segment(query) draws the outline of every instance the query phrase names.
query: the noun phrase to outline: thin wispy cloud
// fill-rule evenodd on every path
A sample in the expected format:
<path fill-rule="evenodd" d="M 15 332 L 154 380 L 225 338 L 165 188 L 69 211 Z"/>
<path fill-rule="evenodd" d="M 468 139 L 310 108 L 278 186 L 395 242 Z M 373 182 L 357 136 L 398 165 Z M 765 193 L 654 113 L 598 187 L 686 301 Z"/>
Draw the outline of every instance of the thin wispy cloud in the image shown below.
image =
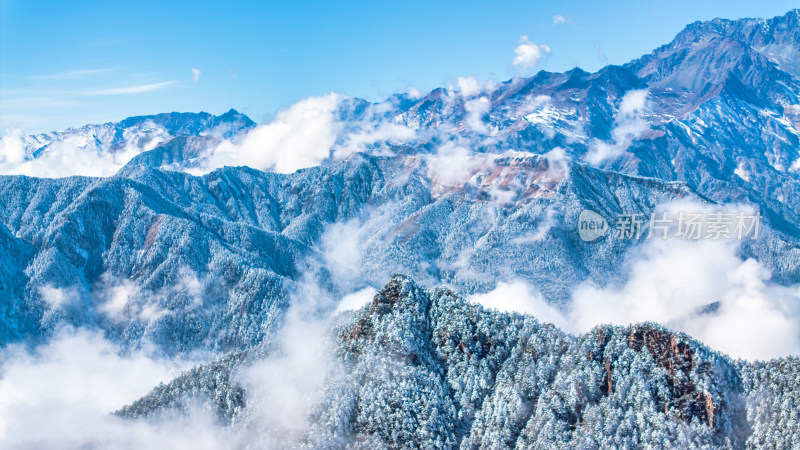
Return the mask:
<path fill-rule="evenodd" d="M 79 79 L 106 73 L 116 70 L 115 68 L 100 68 L 98 69 L 76 70 L 40 75 L 35 75 L 26 77 L 31 80 L 56 80 Z"/>
<path fill-rule="evenodd" d="M 176 84 L 176 81 L 167 81 L 155 83 L 145 84 L 114 88 L 89 91 L 84 92 L 85 95 L 117 95 L 136 94 L 150 92 L 166 88 Z"/>
<path fill-rule="evenodd" d="M 564 26 L 569 27 L 576 30 L 581 30 L 583 29 L 579 24 L 574 21 L 572 17 L 559 14 L 557 14 L 552 17 L 552 27 L 554 28 L 560 26 Z"/>
<path fill-rule="evenodd" d="M 595 138 L 590 145 L 590 149 L 584 156 L 584 160 L 594 165 L 616 158 L 623 154 L 634 141 L 643 137 L 650 128 L 644 116 L 648 108 L 648 89 L 626 91 L 621 101 L 611 131 L 612 140 L 608 142 Z"/>
<path fill-rule="evenodd" d="M 194 82 L 198 82 L 202 72 L 201 70 L 196 68 L 192 68 L 191 70 L 193 83 Z"/>
<path fill-rule="evenodd" d="M 50 107 L 75 106 L 78 102 L 46 96 L 32 96 L 30 97 L 23 97 L 6 99 L 2 100 L 5 107 L 13 107 L 21 109 L 41 108 Z"/>
<path fill-rule="evenodd" d="M 594 45 L 598 59 L 603 66 L 607 66 L 609 64 L 609 60 L 602 47 L 599 43 L 595 43 Z"/>

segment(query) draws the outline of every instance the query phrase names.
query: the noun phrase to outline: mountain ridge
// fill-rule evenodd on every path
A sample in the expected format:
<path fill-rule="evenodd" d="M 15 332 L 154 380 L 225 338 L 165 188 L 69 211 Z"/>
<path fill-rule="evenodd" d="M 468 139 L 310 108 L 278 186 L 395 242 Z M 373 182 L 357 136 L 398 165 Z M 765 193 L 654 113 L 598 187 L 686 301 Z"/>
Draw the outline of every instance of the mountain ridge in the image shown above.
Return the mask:
<path fill-rule="evenodd" d="M 797 369 L 796 359 L 787 358 L 764 364 L 734 361 L 681 334 L 652 323 L 635 324 L 626 327 L 602 325 L 580 336 L 570 336 L 529 316 L 498 313 L 464 301 L 446 288 L 424 289 L 403 275 L 395 275 L 367 306 L 340 316 L 327 333 L 334 357 L 349 375 L 326 382 L 326 391 L 310 413 L 307 425 L 297 440 L 270 433 L 281 431 L 260 423 L 259 441 L 290 447 L 335 448 L 345 443 L 358 449 L 376 445 L 407 449 L 430 443 L 431 436 L 440 447 L 477 448 L 488 445 L 521 448 L 557 442 L 572 446 L 658 446 L 694 448 L 710 445 L 733 448 L 757 445 L 796 446 L 796 437 L 773 434 L 769 430 L 793 424 L 786 416 L 770 416 L 762 413 L 780 403 L 767 396 L 789 379 L 776 369 L 784 364 Z M 222 423 L 245 435 L 258 416 L 259 400 L 250 394 L 245 375 L 260 359 L 272 357 L 261 347 L 191 370 L 190 375 L 160 387 L 115 414 L 138 420 L 166 415 L 170 409 L 184 410 L 193 399 L 207 402 Z M 417 403 L 396 403 L 394 388 L 419 393 Z M 780 398 L 798 398 L 797 387 L 784 386 Z"/>
<path fill-rule="evenodd" d="M 1 159 L 0 182 L 0 348 L 20 343 L 36 348 L 66 329 L 92 329 L 122 350 L 175 359 L 198 355 L 202 363 L 116 412 L 126 419 L 171 425 L 175 416 L 190 419 L 198 402 L 240 446 L 337 448 L 488 447 L 798 447 L 798 357 L 773 357 L 796 351 L 800 258 L 800 70 L 791 63 L 800 54 L 799 9 L 773 19 L 697 22 L 647 56 L 591 73 L 578 69 L 480 85 L 475 79 L 420 95 L 398 94 L 378 103 L 333 94 L 296 104 L 260 126 L 233 109 L 223 114 L 167 113 L 25 137 L 22 159 Z M 578 227 L 587 212 L 612 227 L 621 216 L 640 215 L 646 228 L 660 213 L 673 212 L 746 213 L 760 217 L 759 236 L 741 241 L 693 242 L 604 235 L 587 242 Z M 93 156 L 103 171 L 65 177 L 39 171 Z M 305 406 L 306 395 L 315 402 L 289 423 L 273 420 L 275 405 Z M 728 352 L 747 350 L 751 361 L 735 360 L 700 341 L 722 335 Z M 639 318 L 643 311 L 674 328 L 698 332 L 694 337 Z M 301 393 L 295 405 L 269 389 Z M 530 311 L 535 314 L 496 311 L 479 303 Z M 769 343 L 770 361 L 758 361 Z M 636 325 L 602 325 L 604 319 Z"/>

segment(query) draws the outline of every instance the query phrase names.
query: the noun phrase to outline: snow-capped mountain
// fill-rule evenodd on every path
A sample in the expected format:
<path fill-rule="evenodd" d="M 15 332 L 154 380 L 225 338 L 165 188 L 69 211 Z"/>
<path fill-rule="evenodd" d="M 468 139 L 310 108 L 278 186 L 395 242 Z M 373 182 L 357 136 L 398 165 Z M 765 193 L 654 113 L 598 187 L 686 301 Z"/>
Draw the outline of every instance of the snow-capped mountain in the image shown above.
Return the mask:
<path fill-rule="evenodd" d="M 15 142 L 7 143 L 0 158 L 4 173 L 57 177 L 75 175 L 108 176 L 112 175 L 138 154 L 149 151 L 178 139 L 195 138 L 195 149 L 200 146 L 209 147 L 223 139 L 242 133 L 256 125 L 247 117 L 232 109 L 218 117 L 207 113 L 167 113 L 148 116 L 131 117 L 119 122 L 91 125 L 61 131 L 16 137 Z"/>
<path fill-rule="evenodd" d="M 219 420 L 236 432 L 242 446 L 252 442 L 290 448 L 476 448 L 602 447 L 625 448 L 694 448 L 793 447 L 799 444 L 797 433 L 777 433 L 773 430 L 797 428 L 797 414 L 779 414 L 780 407 L 797 400 L 797 358 L 760 365 L 734 361 L 681 334 L 648 323 L 624 327 L 601 326 L 579 336 L 568 335 L 529 316 L 501 314 L 467 302 L 445 288 L 425 290 L 406 277 L 397 275 L 363 308 L 343 315 L 315 345 L 328 349 L 337 368 L 326 374 L 323 389 L 300 434 L 293 436 L 277 421 L 264 423 L 262 413 L 264 397 L 254 397 L 245 374 L 260 371 L 259 361 L 274 356 L 259 347 L 193 370 L 117 412 L 122 417 L 142 419 L 184 410 L 199 397 L 208 403 Z"/>
<path fill-rule="evenodd" d="M 25 276 L 13 279 L 11 291 L 23 297 L 7 324 L 11 337 L 31 339 L 60 321 L 89 326 L 98 324 L 121 333 L 120 339 L 135 344 L 144 339 L 175 350 L 192 350 L 209 346 L 221 350 L 240 349 L 258 343 L 279 321 L 277 315 L 287 305 L 292 286 L 304 281 L 300 275 L 311 272 L 331 294 L 342 295 L 381 282 L 402 269 L 430 282 L 448 282 L 467 293 L 491 287 L 497 280 L 518 277 L 528 280 L 556 301 L 565 299 L 571 286 L 585 278 L 608 279 L 629 242 L 608 240 L 591 247 L 581 244 L 573 226 L 583 206 L 611 214 L 679 198 L 698 197 L 685 186 L 603 172 L 583 166 L 551 167 L 545 158 L 535 156 L 498 158 L 490 167 L 476 166 L 471 177 L 487 179 L 478 187 L 445 185 L 422 161 L 411 167 L 406 159 L 360 156 L 335 165 L 310 169 L 287 175 L 267 173 L 245 168 L 226 168 L 201 177 L 143 167 L 108 179 L 68 178 L 55 180 L 6 177 L 0 179 L 4 193 L 0 217 L 10 230 L 10 244 L 25 249 L 26 259 L 15 258 Z M 521 183 L 502 200 L 491 198 L 502 171 Z M 577 201 L 588 184 L 600 194 L 589 202 Z M 55 288 L 72 300 L 57 304 L 47 300 Z M 182 287 L 171 293 L 169 286 L 181 286 L 184 281 L 196 287 L 193 292 Z M 560 278 L 552 279 L 549 270 L 559 270 Z M 113 307 L 115 295 L 122 296 L 118 308 Z M 335 253 L 349 253 L 342 262 Z M 409 180 L 396 185 L 397 177 Z M 503 257 L 510 264 L 496 264 Z"/>
<path fill-rule="evenodd" d="M 95 125 L 88 125 L 59 132 L 41 133 L 25 137 L 25 150 L 29 158 L 36 158 L 45 155 L 51 147 L 61 144 L 71 145 L 86 151 L 115 153 L 131 145 L 141 152 L 153 149 L 175 137 L 211 135 L 222 137 L 227 137 L 252 127 L 256 124 L 246 116 L 233 109 L 221 115 L 216 116 L 206 113 L 165 113 L 148 116 L 130 117 L 121 121 Z"/>
<path fill-rule="evenodd" d="M 792 354 L 800 341 L 800 65 L 800 12 L 771 19 L 717 20 L 689 25 L 672 42 L 635 61 L 589 73 L 580 69 L 484 84 L 467 79 L 418 97 L 402 93 L 378 103 L 336 95 L 302 101 L 261 126 L 234 110 L 222 115 L 169 113 L 19 138 L 18 153 L 3 152 L 0 205 L 0 344 L 44 342 L 66 326 L 99 330 L 126 350 L 145 349 L 159 355 L 201 355 L 209 361 L 121 411 L 125 417 L 149 417 L 190 401 L 185 396 L 199 394 L 227 424 L 245 427 L 260 411 L 239 375 L 280 353 L 287 326 L 297 317 L 337 317 L 320 341 L 337 368 L 312 409 L 307 430 L 265 430 L 311 446 L 480 447 L 491 445 L 526 448 L 557 441 L 566 446 L 798 446 L 797 436 L 769 432 L 797 428 L 796 357 L 755 364 L 735 361 L 714 350 L 755 350 L 745 331 L 720 324 L 749 324 L 779 345 L 768 356 Z M 620 216 L 640 214 L 652 234 L 655 214 L 694 211 L 761 216 L 757 235 L 741 241 L 699 244 L 604 235 L 587 241 L 578 228 L 587 210 L 597 222 L 613 226 Z M 490 311 L 458 298 L 498 298 L 510 304 L 517 285 L 541 318 Z M 654 314 L 661 324 L 592 327 L 612 316 L 631 323 Z M 663 326 L 696 332 L 709 347 Z M 411 281 L 450 289 L 424 290 Z M 676 275 L 687 276 L 677 287 L 668 282 Z M 568 334 L 542 322 L 571 327 Z"/>
<path fill-rule="evenodd" d="M 135 347 L 142 339 L 179 352 L 198 348 L 241 349 L 261 341 L 279 321 L 293 288 L 310 271 L 333 297 L 383 283 L 397 271 L 429 283 L 447 283 L 466 295 L 493 289 L 499 281 L 524 280 L 553 303 L 565 303 L 576 285 L 587 280 L 603 285 L 627 276 L 621 269 L 633 241 L 607 240 L 588 245 L 579 239 L 575 224 L 582 209 L 592 209 L 612 223 L 617 215 L 631 211 L 648 216 L 661 205 L 688 199 L 707 206 L 732 202 L 752 205 L 764 218 L 760 239 L 742 243 L 741 258 L 756 257 L 780 284 L 798 283 L 800 222 L 795 165 L 799 144 L 791 112 L 798 86 L 795 77 L 763 52 L 767 41 L 791 42 L 785 23 L 798 19 L 793 11 L 783 18 L 691 25 L 670 44 L 626 66 L 610 66 L 592 75 L 578 69 L 562 74 L 545 73 L 492 86 L 462 86 L 458 92 L 440 88 L 417 100 L 401 94 L 379 104 L 338 97 L 329 102 L 336 126 L 321 166 L 284 175 L 243 168 L 216 169 L 200 178 L 179 172 L 200 166 L 221 142 L 237 142 L 260 130 L 235 110 L 218 117 L 205 114 L 164 114 L 48 135 L 51 143 L 92 136 L 94 151 L 109 152 L 134 144 L 138 153 L 115 177 L 44 179 L 3 176 L 2 221 L 10 248 L 19 255 L 8 263 L 9 273 L 19 273 L 4 284 L 9 306 L 3 325 L 8 340 L 32 337 L 62 322 L 103 327 Z M 347 271 L 334 257 L 336 240 L 350 238 Z M 374 135 L 354 153 L 342 150 L 366 133 Z M 415 131 L 401 140 L 386 124 Z M 149 151 L 139 144 L 154 139 L 166 140 Z M 749 29 L 760 30 L 756 44 L 748 45 Z M 47 155 L 48 145 L 40 145 L 30 156 Z M 185 281 L 195 288 L 166 292 Z M 150 130 L 131 142 L 124 136 L 143 130 Z M 65 302 L 47 300 L 49 296 L 83 299 Z M 286 154 L 300 152 L 287 141 Z M 278 126 L 289 126 L 280 114 Z"/>

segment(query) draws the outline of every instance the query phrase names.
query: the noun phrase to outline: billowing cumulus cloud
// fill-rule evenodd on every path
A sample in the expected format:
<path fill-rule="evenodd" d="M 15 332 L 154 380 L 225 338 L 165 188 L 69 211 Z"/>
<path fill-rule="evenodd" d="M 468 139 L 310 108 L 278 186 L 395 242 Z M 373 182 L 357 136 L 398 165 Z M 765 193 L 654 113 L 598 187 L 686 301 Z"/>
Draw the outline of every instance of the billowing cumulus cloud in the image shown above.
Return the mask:
<path fill-rule="evenodd" d="M 519 45 L 514 49 L 515 56 L 512 61 L 513 65 L 521 69 L 530 69 L 538 65 L 542 58 L 551 53 L 551 50 L 549 46 L 532 42 L 527 36 L 520 36 Z"/>
<path fill-rule="evenodd" d="M 342 98 L 339 94 L 329 94 L 325 96 L 305 99 L 279 112 L 272 122 L 253 129 L 237 142 L 226 141 L 212 151 L 204 165 L 205 171 L 226 165 L 237 166 L 245 165 L 259 169 L 287 173 L 293 172 L 301 168 L 317 165 L 327 158 L 341 126 L 336 120 L 335 111 Z"/>
<path fill-rule="evenodd" d="M 336 313 L 349 310 L 356 310 L 370 303 L 378 291 L 371 287 L 367 287 L 355 292 L 345 295 L 337 305 Z"/>
<path fill-rule="evenodd" d="M 160 382 L 166 382 L 190 366 L 188 362 L 155 358 L 139 353 L 123 354 L 120 349 L 97 333 L 81 330 L 65 330 L 49 343 L 32 352 L 21 346 L 12 345 L 0 351 L 0 442 L 9 448 L 216 448 L 221 444 L 219 431 L 210 427 L 213 419 L 195 414 L 192 423 L 158 425 L 136 421 L 126 421 L 109 413 L 143 395 Z"/>
<path fill-rule="evenodd" d="M 493 308 L 532 314 L 543 321 L 550 322 L 570 333 L 584 333 L 601 324 L 625 325 L 648 321 L 657 322 L 674 329 L 685 332 L 715 349 L 733 356 L 752 360 L 794 355 L 800 350 L 800 285 L 784 286 L 771 282 L 771 272 L 756 260 L 741 258 L 737 253 L 739 240 L 702 240 L 660 239 L 650 239 L 629 254 L 622 268 L 625 282 L 600 285 L 587 281 L 576 286 L 568 303 L 557 309 L 547 304 L 536 290 L 520 280 L 501 283 L 492 291 L 472 296 L 471 300 Z M 677 202 L 663 207 L 663 211 L 703 211 L 708 207 L 688 202 Z"/>
<path fill-rule="evenodd" d="M 473 97 L 482 94 L 489 94 L 495 89 L 495 85 L 492 81 L 480 82 L 476 77 L 458 77 L 456 81 L 456 87 L 459 94 L 464 97 Z"/>
<path fill-rule="evenodd" d="M 396 143 L 410 141 L 416 138 L 415 131 L 401 124 L 369 120 L 345 122 L 338 116 L 338 107 L 347 98 L 339 94 L 332 93 L 324 96 L 304 99 L 277 113 L 273 120 L 250 131 L 246 135 L 225 141 L 207 154 L 195 172 L 204 173 L 223 166 L 245 166 L 282 173 L 290 173 L 300 169 L 319 165 L 329 159 L 343 159 L 357 152 L 373 149 L 374 145 L 386 142 Z"/>
<path fill-rule="evenodd" d="M 269 356 L 237 373 L 236 380 L 248 389 L 247 407 L 234 426 L 222 425 L 208 403 L 202 398 L 188 399 L 186 410 L 166 411 L 155 420 L 122 418 L 110 413 L 146 395 L 153 387 L 171 380 L 200 361 L 161 357 L 144 351 L 125 351 L 99 333 L 82 329 L 64 328 L 48 342 L 32 350 L 22 345 L 12 345 L 0 350 L 0 440 L 6 448 L 133 448 L 196 449 L 281 447 L 303 438 L 309 427 L 309 414 L 321 400 L 324 390 L 341 371 L 327 345 L 329 321 L 337 312 L 362 306 L 376 293 L 375 289 L 367 287 L 353 291 L 339 303 L 321 288 L 315 276 L 318 264 L 339 265 L 337 269 L 357 277 L 358 252 L 346 254 L 348 246 L 337 241 L 359 226 L 358 221 L 333 226 L 328 230 L 320 255 L 311 257 L 305 266 L 306 274 L 294 289 L 290 307 Z M 129 313 L 132 299 L 142 294 L 131 282 L 107 279 L 100 312 L 120 319 Z M 47 303 L 56 308 L 76 299 L 75 291 L 47 286 L 40 290 Z M 201 281 L 187 272 L 173 288 L 183 290 L 192 295 L 198 294 Z"/>
<path fill-rule="evenodd" d="M 358 152 L 386 155 L 391 154 L 391 146 L 417 142 L 420 138 L 419 131 L 388 116 L 391 105 L 389 102 L 370 105 L 355 117 L 343 117 L 339 109 L 343 102 L 351 99 L 339 94 L 332 93 L 324 96 L 306 98 L 277 113 L 273 119 L 244 133 L 225 139 L 224 135 L 226 124 L 200 133 L 211 139 L 196 148 L 198 155 L 185 166 L 167 166 L 172 170 L 185 170 L 194 174 L 202 174 L 224 166 L 247 166 L 262 170 L 289 173 L 300 169 L 319 165 L 328 160 L 343 160 Z M 124 129 L 122 139 L 124 146 L 119 146 L 111 124 L 97 125 L 68 130 L 63 133 L 26 136 L 19 130 L 10 130 L 0 137 L 0 174 L 16 174 L 52 178 L 76 175 L 95 176 L 111 176 L 138 154 L 151 150 L 173 138 L 164 128 L 149 121 Z M 465 79 L 459 82 L 467 91 L 488 89 L 492 83 L 482 84 Z"/>
<path fill-rule="evenodd" d="M 13 167 L 23 162 L 24 162 L 26 154 L 25 149 L 25 145 L 22 137 L 23 135 L 22 130 L 9 130 L 0 140 L 0 163 L 5 167 Z"/>
<path fill-rule="evenodd" d="M 321 401 L 326 387 L 341 369 L 332 356 L 326 335 L 328 326 L 325 320 L 312 320 L 306 317 L 289 317 L 273 354 L 244 371 L 241 378 L 249 393 L 246 415 L 242 420 L 245 432 L 256 432 L 259 436 L 254 441 L 271 448 L 280 448 L 302 439 L 309 430 L 309 417 L 314 407 Z"/>
<path fill-rule="evenodd" d="M 473 295 L 470 300 L 487 308 L 495 309 L 504 312 L 516 312 L 532 315 L 543 322 L 552 323 L 562 328 L 568 325 L 565 320 L 564 314 L 545 300 L 543 296 L 530 287 L 526 282 L 520 280 L 511 282 L 500 282 L 495 289 L 489 292 Z"/>

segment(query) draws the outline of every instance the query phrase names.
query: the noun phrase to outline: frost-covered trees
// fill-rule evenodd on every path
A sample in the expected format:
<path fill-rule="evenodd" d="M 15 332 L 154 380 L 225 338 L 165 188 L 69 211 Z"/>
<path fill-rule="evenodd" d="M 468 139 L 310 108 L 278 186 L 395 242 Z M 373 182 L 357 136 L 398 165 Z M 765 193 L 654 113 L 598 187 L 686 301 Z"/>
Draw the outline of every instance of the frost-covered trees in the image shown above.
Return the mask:
<path fill-rule="evenodd" d="M 739 448 L 747 446 L 797 446 L 799 360 L 792 358 L 759 365 L 732 361 L 686 336 L 651 323 L 622 327 L 601 326 L 581 336 L 571 336 L 532 317 L 488 310 L 459 298 L 447 289 L 424 290 L 407 277 L 397 276 L 361 310 L 339 316 L 327 335 L 332 358 L 340 368 L 326 377 L 300 438 L 280 444 L 323 448 L 358 447 L 421 448 L 534 448 L 555 446 L 589 448 Z M 200 392 L 222 417 L 233 417 L 231 428 L 259 436 L 258 418 L 246 410 L 260 400 L 238 390 L 235 376 L 221 376 L 264 358 L 265 351 L 245 354 L 184 376 L 123 411 L 141 416 L 178 404 Z M 235 401 L 247 397 L 247 408 Z"/>

